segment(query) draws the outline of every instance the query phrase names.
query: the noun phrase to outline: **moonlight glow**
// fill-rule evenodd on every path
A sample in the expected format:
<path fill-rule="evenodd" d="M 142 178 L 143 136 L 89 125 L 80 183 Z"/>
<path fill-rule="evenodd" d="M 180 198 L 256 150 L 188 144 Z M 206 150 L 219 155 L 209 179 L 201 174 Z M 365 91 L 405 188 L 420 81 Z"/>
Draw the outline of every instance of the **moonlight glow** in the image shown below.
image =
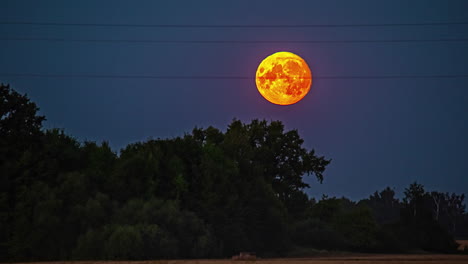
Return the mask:
<path fill-rule="evenodd" d="M 272 103 L 280 105 L 288 105 L 293 104 L 299 101 L 309 92 L 312 82 L 312 77 L 311 72 L 305 60 L 297 55 L 290 52 L 278 52 L 269 56 L 262 61 L 258 67 L 256 74 L 256 81 L 257 89 L 263 97 Z"/>

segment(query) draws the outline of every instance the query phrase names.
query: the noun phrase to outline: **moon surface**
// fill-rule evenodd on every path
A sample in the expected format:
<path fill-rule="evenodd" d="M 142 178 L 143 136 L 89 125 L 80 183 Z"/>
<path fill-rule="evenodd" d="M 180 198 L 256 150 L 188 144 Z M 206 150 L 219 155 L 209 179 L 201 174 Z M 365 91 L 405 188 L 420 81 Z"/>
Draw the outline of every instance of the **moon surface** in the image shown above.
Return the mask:
<path fill-rule="evenodd" d="M 309 67 L 303 58 L 291 52 L 282 51 L 273 54 L 267 57 L 260 63 L 256 72 L 256 85 L 259 92 L 265 99 L 274 104 L 281 105 L 288 105 L 296 103 L 302 99 L 309 92 L 312 82 L 312 75 Z"/>

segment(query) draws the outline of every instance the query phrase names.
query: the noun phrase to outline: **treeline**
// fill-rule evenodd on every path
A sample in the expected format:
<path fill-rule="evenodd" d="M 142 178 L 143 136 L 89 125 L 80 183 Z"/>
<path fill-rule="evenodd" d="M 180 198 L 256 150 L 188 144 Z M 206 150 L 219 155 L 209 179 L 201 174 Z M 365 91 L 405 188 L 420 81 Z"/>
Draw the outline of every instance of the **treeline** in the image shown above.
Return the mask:
<path fill-rule="evenodd" d="M 300 248 L 341 250 L 400 252 L 415 250 L 454 252 L 457 246 L 453 236 L 467 236 L 468 219 L 463 202 L 465 196 L 425 191 L 421 185 L 414 183 L 406 189 L 403 201 L 396 200 L 394 191 L 388 188 L 356 203 L 344 198 L 323 198 L 318 201 L 309 198 L 303 191 L 310 186 L 302 180 L 309 175 L 321 182 L 326 167 L 330 161 L 302 147 L 303 141 L 295 130 L 285 131 L 282 122 L 253 121 L 247 125 L 235 119 L 224 132 L 212 127 L 204 129 L 197 128 L 182 137 L 153 140 L 128 145 L 117 154 L 106 143 L 80 142 L 56 129 L 44 130 L 41 125 L 45 118 L 37 114 L 38 107 L 24 95 L 19 94 L 7 86 L 0 85 L 0 261 L 35 260 L 200 258 L 228 257 L 241 251 L 254 251 L 261 256 L 285 256 Z"/>

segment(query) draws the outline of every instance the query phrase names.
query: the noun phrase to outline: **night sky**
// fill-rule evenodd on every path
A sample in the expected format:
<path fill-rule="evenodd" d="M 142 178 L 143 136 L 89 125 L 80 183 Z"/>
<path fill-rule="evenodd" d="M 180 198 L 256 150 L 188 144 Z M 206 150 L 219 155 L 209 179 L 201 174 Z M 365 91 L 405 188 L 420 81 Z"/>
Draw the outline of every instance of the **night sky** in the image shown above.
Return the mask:
<path fill-rule="evenodd" d="M 254 77 L 257 66 L 266 56 L 278 51 L 289 51 L 298 54 L 308 62 L 314 76 L 457 75 L 468 74 L 468 42 L 336 43 L 264 43 L 178 44 L 10 40 L 14 38 L 165 40 L 382 40 L 405 39 L 468 39 L 468 25 L 293 28 L 180 28 L 18 25 L 0 24 L 0 81 L 29 96 L 47 117 L 46 128 L 59 127 L 80 140 L 108 141 L 116 152 L 129 143 L 149 139 L 181 136 L 195 127 L 215 126 L 223 130 L 235 118 L 248 122 L 252 119 L 282 120 L 287 129 L 298 129 L 308 148 L 313 148 L 320 154 L 332 159 L 322 185 L 309 178 L 312 187 L 307 193 L 317 198 L 324 194 L 360 199 L 387 186 L 395 188 L 399 196 L 412 181 L 424 184 L 426 189 L 445 192 L 468 193 L 468 78 L 314 79 L 310 93 L 299 104 L 280 106 L 269 103 L 256 90 Z M 0 2 L 0 22 L 102 23 L 107 24 L 193 24 L 223 25 L 386 24 L 448 22 L 468 22 L 468 1 L 374 1 L 270 1 L 248 0 L 230 1 L 35 1 L 5 0 Z M 6 74 L 124 75 L 175 76 L 246 76 L 252 79 L 160 80 L 156 79 L 92 78 L 51 78 L 13 77 Z"/>

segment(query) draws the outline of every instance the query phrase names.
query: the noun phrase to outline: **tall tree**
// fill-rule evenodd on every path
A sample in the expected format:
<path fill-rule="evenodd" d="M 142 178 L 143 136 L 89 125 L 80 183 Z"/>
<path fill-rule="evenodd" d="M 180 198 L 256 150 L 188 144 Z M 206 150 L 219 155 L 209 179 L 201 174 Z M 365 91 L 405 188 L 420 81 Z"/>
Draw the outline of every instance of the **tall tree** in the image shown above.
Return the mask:
<path fill-rule="evenodd" d="M 26 95 L 22 95 L 10 88 L 9 85 L 0 84 L 0 224 L 0 256 L 6 256 L 7 241 L 12 237 L 11 226 L 13 222 L 13 217 L 12 213 L 16 203 L 16 197 L 20 189 L 17 179 L 23 172 L 20 163 L 21 158 L 24 156 L 27 150 L 34 149 L 40 140 L 42 124 L 46 117 L 37 114 L 39 109 Z"/>
<path fill-rule="evenodd" d="M 424 186 L 415 182 L 409 185 L 409 187 L 405 189 L 404 193 L 405 197 L 404 196 L 403 201 L 409 210 L 410 210 L 413 217 L 416 217 L 417 215 L 423 213 L 421 212 L 424 208 L 424 197 L 425 193 Z"/>
<path fill-rule="evenodd" d="M 379 192 L 376 192 L 367 199 L 359 201 L 360 204 L 364 204 L 369 207 L 372 211 L 375 219 L 379 224 L 386 224 L 393 223 L 398 221 L 401 207 L 399 200 L 395 198 L 395 191 L 389 187 L 386 187 L 385 189 Z"/>

